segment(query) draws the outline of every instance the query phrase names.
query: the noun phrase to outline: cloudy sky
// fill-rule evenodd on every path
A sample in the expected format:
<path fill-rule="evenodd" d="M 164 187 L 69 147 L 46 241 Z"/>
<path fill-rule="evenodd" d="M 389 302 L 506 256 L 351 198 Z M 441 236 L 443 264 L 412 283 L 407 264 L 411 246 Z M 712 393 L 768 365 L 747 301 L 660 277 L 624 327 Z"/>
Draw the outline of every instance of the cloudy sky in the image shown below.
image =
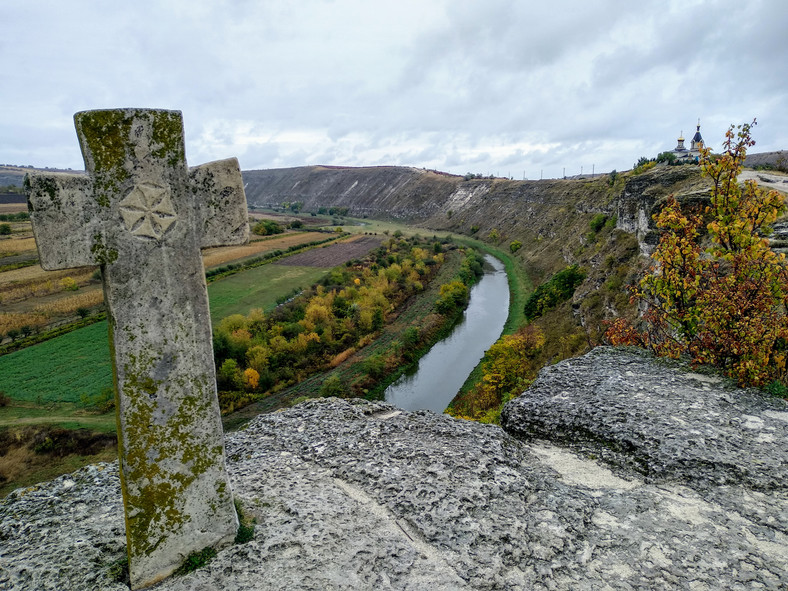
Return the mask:
<path fill-rule="evenodd" d="M 754 152 L 788 149 L 788 4 L 783 0 L 593 0 L 174 0 L 119 2 L 107 0 L 5 0 L 0 7 L 0 52 L 4 63 L 0 101 L 0 163 L 83 169 L 72 120 L 74 111 L 116 107 L 150 107 L 182 110 L 185 119 L 186 151 L 190 165 L 237 155 L 244 170 L 319 164 L 358 166 L 401 165 L 535 179 L 588 172 L 630 169 L 638 157 L 674 148 L 680 132 L 691 139 L 699 117 L 706 144 L 718 149 L 728 124 L 758 120 Z"/>

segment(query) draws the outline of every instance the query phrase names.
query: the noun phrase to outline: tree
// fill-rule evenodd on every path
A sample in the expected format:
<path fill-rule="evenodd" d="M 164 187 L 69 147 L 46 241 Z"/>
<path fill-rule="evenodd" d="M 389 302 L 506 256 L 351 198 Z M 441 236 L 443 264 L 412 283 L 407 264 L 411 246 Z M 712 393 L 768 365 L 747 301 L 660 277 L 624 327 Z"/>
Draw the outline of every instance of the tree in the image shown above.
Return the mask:
<path fill-rule="evenodd" d="M 657 155 L 656 162 L 661 163 L 659 162 L 664 162 L 668 164 L 673 164 L 677 160 L 677 156 L 672 152 L 667 151 L 661 153 Z"/>
<path fill-rule="evenodd" d="M 256 370 L 251 368 L 247 368 L 243 373 L 244 384 L 248 390 L 253 390 L 257 389 L 259 382 L 260 378 L 260 374 Z"/>
<path fill-rule="evenodd" d="M 4 223 L 0 225 L 0 235 L 9 235 L 12 233 L 12 229 L 10 225 L 11 224 Z"/>
<path fill-rule="evenodd" d="M 753 123 L 728 128 L 722 156 L 713 158 L 708 149 L 701 149 L 701 170 L 712 182 L 710 205 L 704 208 L 685 208 L 673 197 L 654 218 L 663 235 L 653 256 L 655 264 L 633 292 L 633 299 L 648 307 L 638 326 L 619 318 L 608 328 L 607 335 L 612 344 L 632 344 L 647 347 L 659 355 L 673 357 L 688 354 L 694 363 L 715 365 L 743 385 L 762 386 L 774 380 L 785 380 L 788 345 L 788 268 L 784 255 L 772 252 L 766 237 L 770 226 L 785 209 L 784 198 L 779 192 L 761 190 L 753 180 L 739 186 L 738 179 L 748 148 L 755 144 L 750 134 Z"/>
<path fill-rule="evenodd" d="M 510 246 L 510 250 L 513 254 L 515 253 L 522 247 L 522 243 L 517 240 L 515 240 L 510 243 L 509 248 Z"/>
<path fill-rule="evenodd" d="M 284 229 L 278 224 L 272 220 L 262 220 L 253 226 L 252 232 L 258 235 L 270 235 L 283 233 Z"/>
<path fill-rule="evenodd" d="M 222 364 L 217 374 L 217 381 L 220 389 L 233 390 L 241 390 L 244 386 L 244 377 L 237 363 L 234 359 L 226 359 Z"/>

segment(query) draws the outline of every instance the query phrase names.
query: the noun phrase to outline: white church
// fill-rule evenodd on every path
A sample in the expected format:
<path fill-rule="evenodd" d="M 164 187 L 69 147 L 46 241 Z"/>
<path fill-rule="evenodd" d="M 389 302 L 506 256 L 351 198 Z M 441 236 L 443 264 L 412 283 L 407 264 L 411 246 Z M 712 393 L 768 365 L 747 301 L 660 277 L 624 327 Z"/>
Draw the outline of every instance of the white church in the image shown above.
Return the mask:
<path fill-rule="evenodd" d="M 700 154 L 700 150 L 705 144 L 700 132 L 700 122 L 698 122 L 695 133 L 691 141 L 689 149 L 685 147 L 684 142 L 683 132 L 681 133 L 676 147 L 672 152 L 679 160 L 684 159 L 698 161 Z"/>

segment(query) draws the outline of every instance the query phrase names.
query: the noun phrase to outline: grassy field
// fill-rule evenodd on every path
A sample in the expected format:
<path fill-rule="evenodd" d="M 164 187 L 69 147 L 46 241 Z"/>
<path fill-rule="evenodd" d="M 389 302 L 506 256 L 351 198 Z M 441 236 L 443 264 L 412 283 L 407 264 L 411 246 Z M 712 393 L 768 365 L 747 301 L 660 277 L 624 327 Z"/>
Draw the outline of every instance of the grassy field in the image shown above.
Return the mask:
<path fill-rule="evenodd" d="M 211 283 L 208 288 L 211 314 L 214 323 L 231 314 L 247 314 L 252 308 L 261 308 L 265 311 L 272 309 L 276 304 L 277 298 L 291 293 L 298 288 L 305 288 L 313 284 L 326 274 L 327 270 L 323 268 L 267 264 L 247 270 Z"/>
<path fill-rule="evenodd" d="M 51 340 L 0 357 L 0 382 L 2 390 L 13 399 L 37 404 L 70 402 L 79 403 L 81 393 L 94 394 L 112 385 L 112 378 L 108 342 L 108 330 L 106 321 L 102 321 Z M 4 414 L 0 411 L 0 420 Z"/>

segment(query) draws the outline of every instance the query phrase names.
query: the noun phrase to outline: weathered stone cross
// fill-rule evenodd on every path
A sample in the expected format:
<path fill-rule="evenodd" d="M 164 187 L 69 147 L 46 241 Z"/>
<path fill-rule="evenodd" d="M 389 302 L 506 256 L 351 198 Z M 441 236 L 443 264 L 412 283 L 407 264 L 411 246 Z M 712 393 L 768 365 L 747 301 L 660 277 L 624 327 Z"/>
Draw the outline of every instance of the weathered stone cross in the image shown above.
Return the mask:
<path fill-rule="evenodd" d="M 191 552 L 233 540 L 238 526 L 229 480 L 225 468 L 223 435 L 216 391 L 210 317 L 200 248 L 246 242 L 248 235 L 246 200 L 238 162 L 234 158 L 187 169 L 180 111 L 136 109 L 77 112 L 75 122 L 88 175 L 64 174 L 30 174 L 26 181 L 29 207 L 42 267 L 49 270 L 100 264 L 107 307 L 116 392 L 120 466 L 132 589 L 143 588 L 171 574 Z"/>

